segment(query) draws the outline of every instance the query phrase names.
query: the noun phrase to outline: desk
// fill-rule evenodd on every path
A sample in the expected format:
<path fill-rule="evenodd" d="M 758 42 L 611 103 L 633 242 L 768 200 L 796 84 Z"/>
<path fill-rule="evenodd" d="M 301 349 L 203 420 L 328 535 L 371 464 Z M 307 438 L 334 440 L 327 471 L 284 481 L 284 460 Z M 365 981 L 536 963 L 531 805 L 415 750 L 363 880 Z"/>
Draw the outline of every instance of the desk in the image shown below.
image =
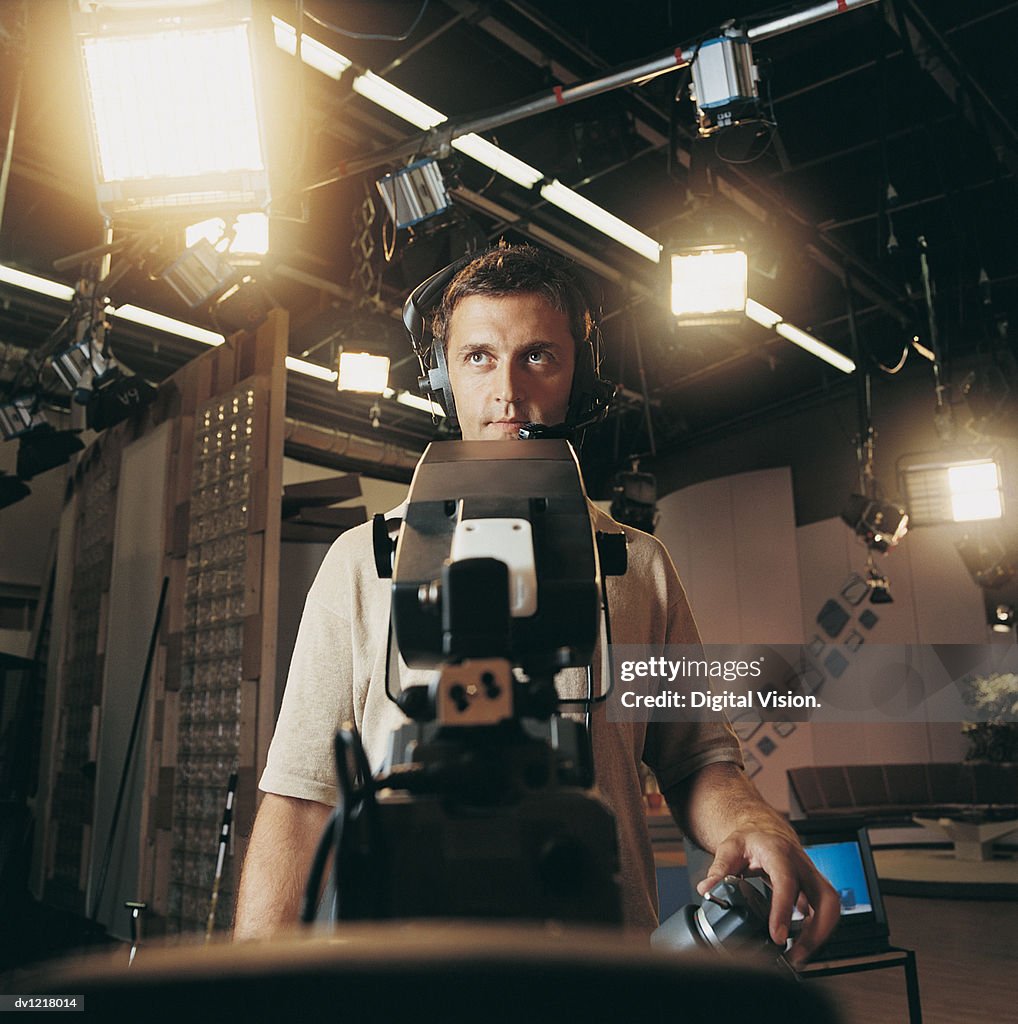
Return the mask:
<path fill-rule="evenodd" d="M 808 963 L 798 971 L 800 978 L 813 978 L 861 972 L 900 966 L 904 968 L 909 1019 L 910 1024 L 921 1024 L 922 1018 L 918 978 L 914 951 L 890 946 L 887 952 Z"/>

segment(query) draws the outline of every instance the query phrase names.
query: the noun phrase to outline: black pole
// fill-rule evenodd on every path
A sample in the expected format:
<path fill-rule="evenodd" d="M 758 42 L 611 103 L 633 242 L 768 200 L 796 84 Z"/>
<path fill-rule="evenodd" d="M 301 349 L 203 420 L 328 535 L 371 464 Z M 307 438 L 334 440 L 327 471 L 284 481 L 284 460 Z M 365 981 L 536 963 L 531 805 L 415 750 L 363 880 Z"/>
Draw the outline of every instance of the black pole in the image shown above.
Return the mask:
<path fill-rule="evenodd" d="M 113 845 L 131 765 L 147 691 L 148 682 L 155 653 L 156 645 L 170 579 L 164 576 L 154 624 L 150 639 L 145 666 L 137 700 L 134 718 L 124 761 L 110 829 L 100 870 L 90 920 L 96 920 L 105 886 Z"/>

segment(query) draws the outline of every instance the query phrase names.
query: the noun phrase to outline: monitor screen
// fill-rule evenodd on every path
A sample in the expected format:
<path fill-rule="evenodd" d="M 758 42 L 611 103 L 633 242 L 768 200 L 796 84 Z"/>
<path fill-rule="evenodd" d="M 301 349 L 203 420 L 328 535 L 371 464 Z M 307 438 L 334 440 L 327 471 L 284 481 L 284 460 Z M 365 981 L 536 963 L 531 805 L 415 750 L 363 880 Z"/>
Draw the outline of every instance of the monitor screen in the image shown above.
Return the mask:
<path fill-rule="evenodd" d="M 860 850 L 857 842 L 848 840 L 805 845 L 805 850 L 817 868 L 838 892 L 841 902 L 841 917 L 872 912 L 873 908 L 868 884 Z M 796 910 L 793 914 L 793 920 L 802 920 L 802 915 Z"/>

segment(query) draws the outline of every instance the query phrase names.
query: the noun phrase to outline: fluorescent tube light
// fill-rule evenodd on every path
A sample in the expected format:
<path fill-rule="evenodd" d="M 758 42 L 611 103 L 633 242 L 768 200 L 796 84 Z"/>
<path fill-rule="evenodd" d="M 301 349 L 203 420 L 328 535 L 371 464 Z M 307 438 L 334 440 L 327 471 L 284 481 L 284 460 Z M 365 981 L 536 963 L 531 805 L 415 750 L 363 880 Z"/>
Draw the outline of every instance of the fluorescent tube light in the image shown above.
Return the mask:
<path fill-rule="evenodd" d="M 129 304 L 114 308 L 108 305 L 105 312 L 118 318 L 160 330 L 215 347 L 225 343 L 225 337 L 215 332 L 148 310 Z"/>
<path fill-rule="evenodd" d="M 531 188 L 544 178 L 543 173 L 475 133 L 471 133 L 452 140 L 452 147 L 476 160 L 482 164 L 526 188 Z"/>
<path fill-rule="evenodd" d="M 395 395 L 397 403 L 408 407 L 422 411 L 429 414 L 436 414 L 441 415 L 441 411 L 437 404 L 431 400 L 423 396 L 414 394 L 407 391 L 400 391 Z"/>
<path fill-rule="evenodd" d="M 338 81 L 352 63 L 349 59 L 307 35 L 302 33 L 301 46 L 301 59 L 305 64 Z M 272 21 L 276 46 L 291 55 L 296 55 L 296 45 L 297 35 L 295 27 L 288 24 L 274 15 Z"/>
<path fill-rule="evenodd" d="M 556 179 L 541 188 L 541 195 L 547 201 L 579 219 L 655 263 L 660 263 L 661 244 L 561 183 Z"/>
<path fill-rule="evenodd" d="M 800 328 L 782 321 L 775 325 L 774 329 L 776 333 L 845 373 L 850 375 L 857 368 L 852 360 Z"/>
<path fill-rule="evenodd" d="M 0 282 L 12 285 L 55 298 L 70 301 L 74 296 L 74 289 L 66 285 L 0 264 Z"/>
<path fill-rule="evenodd" d="M 781 315 L 766 307 L 752 299 L 747 299 L 745 309 L 746 316 L 750 319 L 764 327 L 773 330 L 783 319 Z"/>
<path fill-rule="evenodd" d="M 335 383 L 339 375 L 336 371 L 322 365 L 287 355 L 285 359 L 285 365 L 288 370 L 325 381 L 331 383 Z"/>
<path fill-rule="evenodd" d="M 445 115 L 376 75 L 369 70 L 356 77 L 353 83 L 353 90 L 422 130 L 428 130 L 447 120 Z"/>

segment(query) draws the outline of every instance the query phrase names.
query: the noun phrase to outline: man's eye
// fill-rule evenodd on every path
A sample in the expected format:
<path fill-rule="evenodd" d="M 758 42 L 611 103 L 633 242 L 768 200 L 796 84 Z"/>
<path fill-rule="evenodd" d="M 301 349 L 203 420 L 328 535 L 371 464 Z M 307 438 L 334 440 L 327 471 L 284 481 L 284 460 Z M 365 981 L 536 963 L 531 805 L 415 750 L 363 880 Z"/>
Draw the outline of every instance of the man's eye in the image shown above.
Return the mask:
<path fill-rule="evenodd" d="M 550 354 L 545 350 L 535 350 L 528 353 L 528 361 L 535 364 L 546 363 L 550 361 Z"/>
<path fill-rule="evenodd" d="M 488 358 L 487 353 L 479 351 L 475 351 L 467 354 L 466 361 L 471 365 L 482 365 Z"/>

